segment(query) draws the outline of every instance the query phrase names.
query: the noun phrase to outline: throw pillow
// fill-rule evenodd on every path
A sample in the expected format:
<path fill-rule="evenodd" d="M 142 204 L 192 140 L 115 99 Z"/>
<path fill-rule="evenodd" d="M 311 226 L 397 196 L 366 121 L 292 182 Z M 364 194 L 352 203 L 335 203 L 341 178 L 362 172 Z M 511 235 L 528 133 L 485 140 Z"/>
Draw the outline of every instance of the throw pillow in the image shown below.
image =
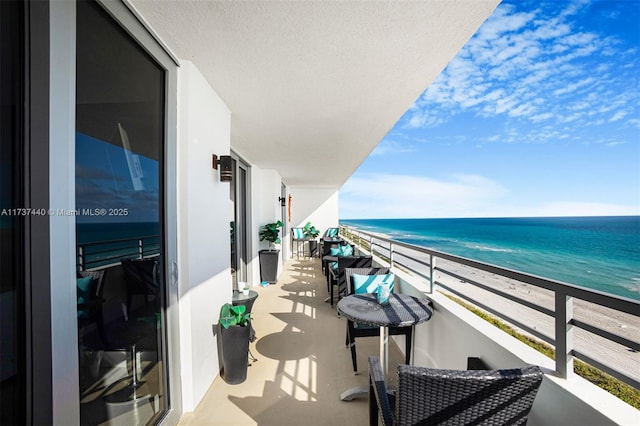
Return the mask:
<path fill-rule="evenodd" d="M 353 248 L 351 245 L 347 244 L 348 245 L 344 245 L 340 246 L 338 256 L 352 256 L 353 254 Z"/>
<path fill-rule="evenodd" d="M 352 277 L 354 287 L 354 291 L 356 294 L 367 293 L 377 293 L 378 286 L 382 283 L 389 283 L 391 292 L 393 292 L 395 276 L 392 272 L 388 274 L 374 275 L 365 275 L 353 274 Z"/>
<path fill-rule="evenodd" d="M 85 277 L 81 278 L 77 278 L 77 303 L 81 304 L 91 299 L 91 286 L 93 279 L 92 277 Z M 88 311 L 80 309 L 77 313 L 78 318 L 86 318 L 88 315 Z"/>

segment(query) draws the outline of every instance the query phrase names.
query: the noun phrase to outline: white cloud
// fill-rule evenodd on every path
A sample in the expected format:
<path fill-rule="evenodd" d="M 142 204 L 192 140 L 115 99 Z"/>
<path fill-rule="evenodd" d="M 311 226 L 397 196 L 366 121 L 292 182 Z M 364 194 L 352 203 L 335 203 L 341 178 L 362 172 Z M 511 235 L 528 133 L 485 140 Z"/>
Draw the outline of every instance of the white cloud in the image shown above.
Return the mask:
<path fill-rule="evenodd" d="M 523 205 L 513 198 L 508 190 L 498 183 L 485 177 L 474 175 L 453 175 L 449 179 L 387 174 L 353 176 L 340 190 L 340 219 L 392 218 L 486 217 L 602 216 L 613 215 L 640 215 L 640 205 L 624 205 L 581 201 L 552 202 L 535 205 Z"/>
<path fill-rule="evenodd" d="M 481 117 L 501 117 L 506 120 L 517 118 L 521 129 L 527 129 L 541 122 L 562 127 L 571 122 L 575 132 L 585 139 L 592 137 L 586 129 L 595 124 L 618 121 L 632 114 L 637 107 L 640 90 L 637 84 L 638 50 L 612 37 L 585 30 L 581 18 L 588 9 L 589 1 L 577 1 L 567 4 L 553 2 L 536 6 L 535 10 L 524 12 L 518 11 L 518 5 L 502 3 L 441 74 L 422 95 L 403 119 L 403 126 L 414 128 L 434 128 L 450 121 L 459 113 L 471 113 Z M 532 140 L 524 134 L 512 139 L 524 142 Z"/>
<path fill-rule="evenodd" d="M 446 180 L 442 180 L 426 177 L 386 174 L 353 176 L 340 190 L 340 218 L 415 217 L 462 217 L 476 211 L 483 206 L 506 195 L 506 191 L 501 185 L 485 177 L 472 175 L 455 175 Z"/>
<path fill-rule="evenodd" d="M 394 140 L 388 140 L 386 139 L 376 146 L 376 148 L 371 152 L 370 156 L 383 156 L 400 153 L 405 153 L 414 152 L 415 148 L 406 143 L 402 143 Z"/>

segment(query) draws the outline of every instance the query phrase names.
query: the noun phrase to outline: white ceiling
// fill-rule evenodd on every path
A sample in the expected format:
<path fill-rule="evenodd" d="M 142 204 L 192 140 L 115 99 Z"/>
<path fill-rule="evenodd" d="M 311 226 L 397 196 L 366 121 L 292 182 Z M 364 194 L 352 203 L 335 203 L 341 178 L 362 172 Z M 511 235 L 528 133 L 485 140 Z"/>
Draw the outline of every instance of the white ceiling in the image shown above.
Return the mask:
<path fill-rule="evenodd" d="M 133 5 L 176 56 L 193 62 L 232 111 L 231 147 L 252 163 L 266 169 L 277 169 L 288 186 L 340 187 L 492 12 L 500 0 L 361 1 L 246 1 L 130 0 Z"/>

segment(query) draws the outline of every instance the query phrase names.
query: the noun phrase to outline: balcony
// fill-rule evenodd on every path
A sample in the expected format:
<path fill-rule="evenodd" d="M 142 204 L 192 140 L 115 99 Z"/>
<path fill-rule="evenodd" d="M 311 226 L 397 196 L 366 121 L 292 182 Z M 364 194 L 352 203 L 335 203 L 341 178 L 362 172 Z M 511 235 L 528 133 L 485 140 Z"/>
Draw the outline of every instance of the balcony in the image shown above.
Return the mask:
<path fill-rule="evenodd" d="M 367 401 L 363 399 L 347 402 L 340 401 L 339 396 L 346 388 L 367 385 L 366 358 L 379 352 L 376 338 L 357 340 L 359 374 L 353 375 L 349 351 L 345 346 L 345 320 L 338 317 L 335 308 L 324 302 L 327 295 L 326 284 L 318 259 L 290 259 L 285 262 L 284 269 L 276 285 L 256 289 L 260 294 L 253 308 L 254 326 L 259 340 L 251 344 L 251 350 L 257 359 L 249 368 L 247 381 L 239 385 L 228 385 L 218 376 L 194 412 L 183 415 L 180 425 L 221 424 L 227 425 L 276 424 L 366 424 L 368 420 Z M 532 364 L 541 365 L 546 375 L 529 419 L 529 425 L 566 424 L 631 424 L 638 419 L 638 411 L 605 391 L 574 375 L 564 378 L 557 371 L 554 361 L 482 320 L 436 290 L 428 295 L 434 301 L 435 311 L 432 320 L 416 326 L 413 359 L 414 364 L 442 368 L 465 368 L 467 356 L 480 357 L 492 367 L 506 368 Z M 426 290 L 420 278 L 406 275 L 398 268 L 401 278 L 400 292 L 424 295 Z M 403 362 L 403 342 L 392 343 L 390 366 Z M 628 362 L 637 366 L 638 358 L 634 352 Z"/>
<path fill-rule="evenodd" d="M 339 401 L 340 394 L 347 388 L 368 385 L 367 356 L 377 354 L 379 342 L 376 338 L 358 339 L 357 343 L 359 375 L 353 374 L 349 349 L 345 345 L 346 320 L 338 317 L 335 308 L 324 302 L 327 296 L 326 281 L 322 273 L 319 259 L 288 259 L 276 285 L 255 288 L 259 295 L 253 307 L 253 323 L 258 339 L 249 346 L 251 351 L 258 360 L 250 365 L 245 383 L 229 386 L 218 376 L 195 411 L 182 417 L 180 425 L 218 424 L 223 425 L 341 425 L 368 424 L 368 403 L 366 399 L 344 402 Z M 403 358 L 397 348 L 390 349 L 390 364 L 399 363 Z"/>

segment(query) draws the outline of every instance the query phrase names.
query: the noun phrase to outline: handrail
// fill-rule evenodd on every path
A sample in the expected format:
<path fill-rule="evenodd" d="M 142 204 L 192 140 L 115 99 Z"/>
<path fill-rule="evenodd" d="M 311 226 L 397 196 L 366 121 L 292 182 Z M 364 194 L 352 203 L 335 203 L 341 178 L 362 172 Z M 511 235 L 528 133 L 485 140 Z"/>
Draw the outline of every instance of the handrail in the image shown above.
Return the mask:
<path fill-rule="evenodd" d="M 606 293 L 493 265 L 395 240 L 347 226 L 342 225 L 340 229 L 342 235 L 358 246 L 362 250 L 375 256 L 391 267 L 396 267 L 429 280 L 427 293 L 432 293 L 435 284 L 520 328 L 555 347 L 556 372 L 565 379 L 573 373 L 573 363 L 574 357 L 590 364 L 636 388 L 640 388 L 640 380 L 612 366 L 606 365 L 575 349 L 573 342 L 573 329 L 578 328 L 613 342 L 624 345 L 635 351 L 640 351 L 640 343 L 574 318 L 573 311 L 573 299 L 578 299 L 638 317 L 640 317 L 640 302 L 635 300 Z M 435 272 L 439 272 L 502 297 L 553 318 L 555 325 L 555 339 L 480 302 L 471 299 L 440 280 L 436 279 Z M 555 306 L 552 310 L 504 292 L 449 270 L 438 262 L 440 259 L 497 275 L 551 291 L 555 299 Z M 409 264 L 406 259 L 428 269 L 424 272 Z M 419 254 L 428 256 L 428 261 L 419 259 Z M 404 258 L 405 262 L 400 262 L 398 258 Z M 408 253 L 397 249 L 406 249 Z"/>
<path fill-rule="evenodd" d="M 160 234 L 136 237 L 98 241 L 86 243 L 77 244 L 77 269 L 81 271 L 94 268 L 112 266 L 119 262 L 110 262 L 113 260 L 119 260 L 125 258 L 133 258 L 142 259 L 158 255 L 160 251 L 160 242 L 159 240 Z"/>

